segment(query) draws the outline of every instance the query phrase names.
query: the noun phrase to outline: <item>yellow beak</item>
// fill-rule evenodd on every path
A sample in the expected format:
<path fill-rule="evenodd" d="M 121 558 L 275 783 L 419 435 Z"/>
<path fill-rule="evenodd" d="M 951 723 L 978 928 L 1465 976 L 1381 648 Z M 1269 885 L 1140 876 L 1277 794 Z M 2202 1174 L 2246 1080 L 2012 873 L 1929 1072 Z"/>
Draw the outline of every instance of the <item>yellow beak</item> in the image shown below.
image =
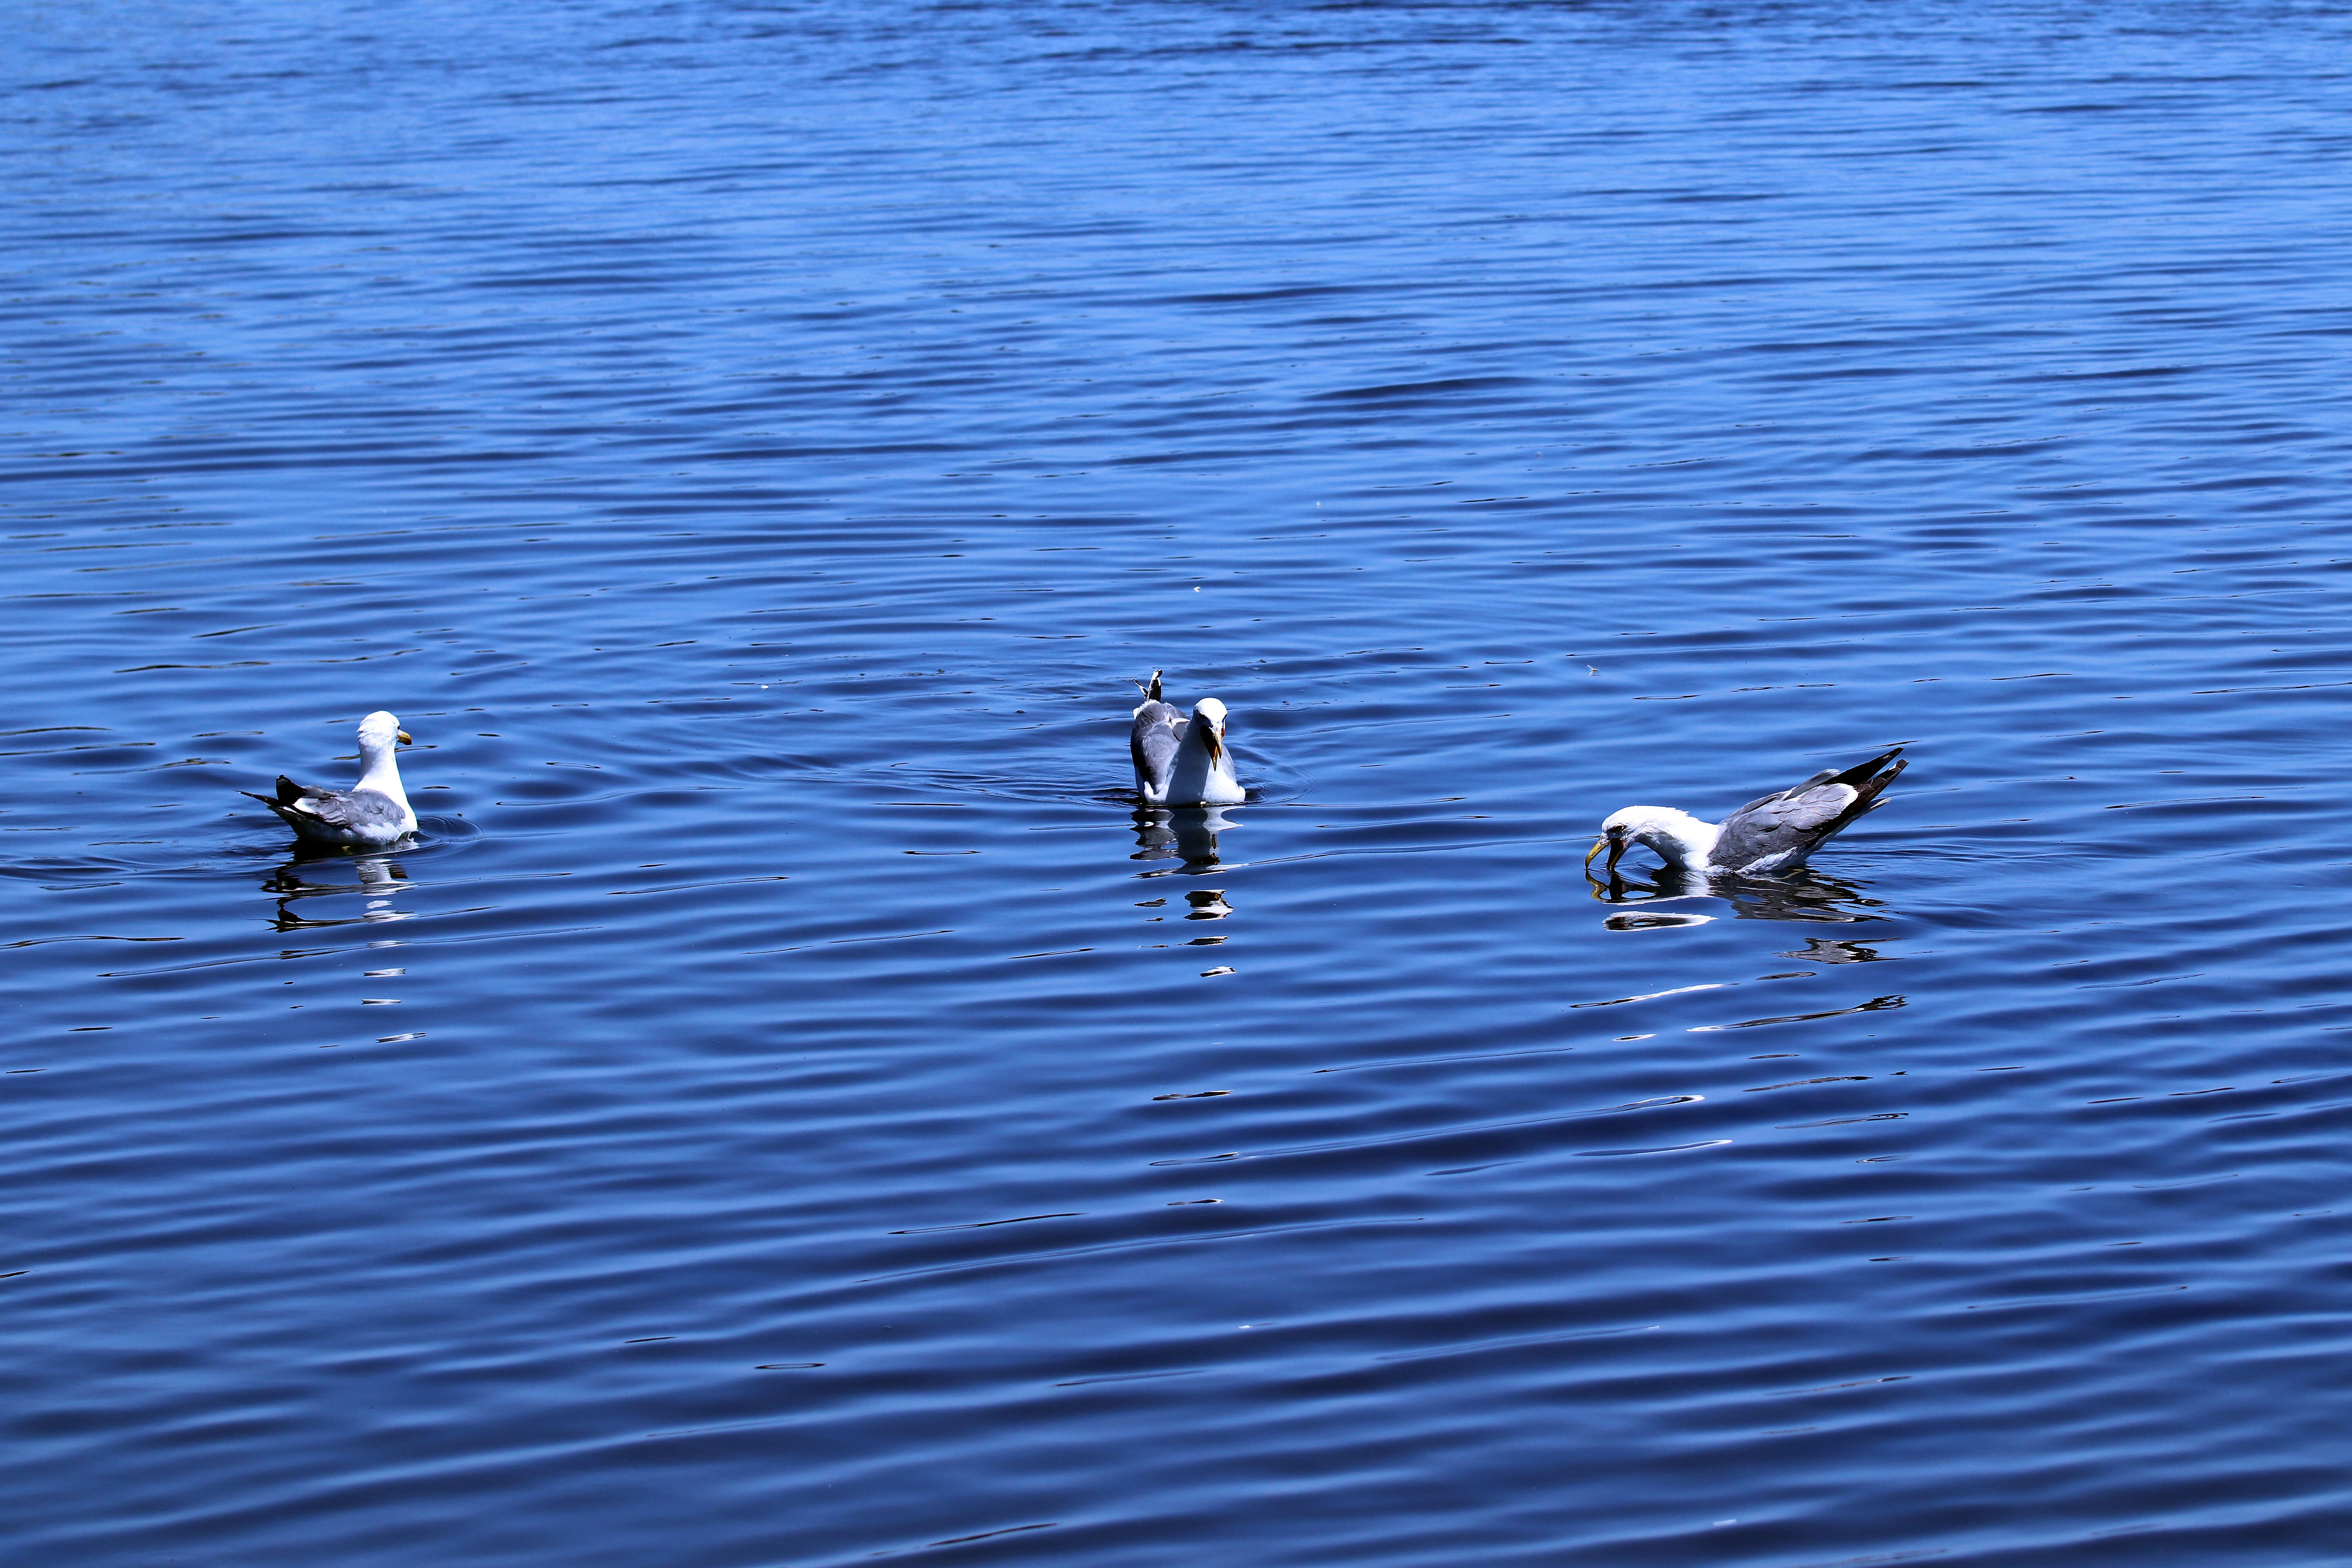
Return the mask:
<path fill-rule="evenodd" d="M 396 734 L 396 740 L 402 743 L 414 744 L 414 740 L 412 735 L 404 730 L 397 730 Z"/>
<path fill-rule="evenodd" d="M 1584 858 L 1584 866 L 1589 868 L 1591 862 L 1610 842 L 1605 835 L 1597 839 Z"/>

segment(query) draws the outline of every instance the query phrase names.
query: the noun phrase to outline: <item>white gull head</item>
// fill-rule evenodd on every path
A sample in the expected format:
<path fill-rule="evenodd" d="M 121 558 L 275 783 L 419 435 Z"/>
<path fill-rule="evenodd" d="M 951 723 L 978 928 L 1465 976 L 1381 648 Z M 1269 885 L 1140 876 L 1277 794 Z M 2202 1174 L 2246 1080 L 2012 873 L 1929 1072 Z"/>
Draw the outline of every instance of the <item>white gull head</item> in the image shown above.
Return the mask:
<path fill-rule="evenodd" d="M 361 755 L 361 773 L 352 791 L 373 790 L 388 798 L 397 811 L 398 822 L 394 837 L 416 830 L 416 818 L 404 789 L 397 761 L 397 745 L 413 741 L 393 712 L 379 710 L 365 716 L 357 726 L 357 739 Z"/>
<path fill-rule="evenodd" d="M 1670 865 L 1686 870 L 1703 871 L 1709 868 L 1709 856 L 1721 830 L 1718 825 L 1707 823 L 1675 807 L 1638 805 L 1621 809 L 1603 820 L 1602 836 L 1586 858 L 1586 865 L 1605 847 L 1610 851 L 1605 869 L 1612 872 L 1628 847 L 1637 845 L 1651 848 Z"/>
<path fill-rule="evenodd" d="M 396 716 L 387 710 L 377 710 L 368 714 L 360 721 L 356 732 L 360 746 L 363 753 L 372 755 L 388 751 L 397 743 L 409 738 L 402 730 Z"/>
<path fill-rule="evenodd" d="M 1174 763 L 1167 796 L 1170 804 L 1228 805 L 1241 803 L 1247 795 L 1235 778 L 1232 754 L 1226 743 L 1227 710 L 1220 700 L 1204 696 L 1197 700 Z"/>
<path fill-rule="evenodd" d="M 361 755 L 361 774 L 353 788 L 376 788 L 406 805 L 406 798 L 400 784 L 396 755 L 397 743 L 411 740 L 393 713 L 379 710 L 365 716 L 357 726 L 357 739 Z"/>

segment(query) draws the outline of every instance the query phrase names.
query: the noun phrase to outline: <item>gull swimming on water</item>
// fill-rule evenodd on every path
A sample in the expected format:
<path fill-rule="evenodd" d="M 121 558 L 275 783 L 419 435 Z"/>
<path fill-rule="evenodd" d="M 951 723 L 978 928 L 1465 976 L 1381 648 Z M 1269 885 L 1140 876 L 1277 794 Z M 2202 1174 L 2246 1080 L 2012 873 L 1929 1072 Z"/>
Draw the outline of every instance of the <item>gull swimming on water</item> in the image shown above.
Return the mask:
<path fill-rule="evenodd" d="M 1629 847 L 1638 844 L 1651 848 L 1679 870 L 1764 874 L 1796 868 L 1815 848 L 1883 803 L 1882 795 L 1906 766 L 1899 746 L 1846 770 L 1824 769 L 1795 786 L 1752 801 L 1718 824 L 1705 822 L 1676 808 L 1636 805 L 1619 810 L 1604 819 L 1602 835 L 1585 857 L 1585 867 L 1606 847 L 1610 852 L 1605 868 L 1612 874 Z"/>
<path fill-rule="evenodd" d="M 357 731 L 362 764 L 361 774 L 351 789 L 341 791 L 299 784 L 282 774 L 278 777 L 276 797 L 240 791 L 268 806 L 305 842 L 343 847 L 383 847 L 416 829 L 417 822 L 403 788 L 395 755 L 395 743 L 413 742 L 393 713 L 378 710 L 361 721 Z"/>
<path fill-rule="evenodd" d="M 1190 718 L 1161 700 L 1161 672 L 1156 670 L 1148 683 L 1138 682 L 1145 700 L 1134 710 L 1129 748 L 1138 790 L 1146 805 L 1208 805 L 1238 804 L 1247 797 L 1233 773 L 1231 754 L 1224 742 L 1226 709 L 1216 698 L 1200 698 Z"/>

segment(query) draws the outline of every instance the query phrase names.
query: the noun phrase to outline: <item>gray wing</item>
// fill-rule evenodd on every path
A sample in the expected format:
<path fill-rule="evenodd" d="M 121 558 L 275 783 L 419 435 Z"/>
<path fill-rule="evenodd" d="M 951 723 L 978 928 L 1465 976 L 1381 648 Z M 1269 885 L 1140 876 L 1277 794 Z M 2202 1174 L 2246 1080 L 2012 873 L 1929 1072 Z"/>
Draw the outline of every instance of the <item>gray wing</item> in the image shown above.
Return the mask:
<path fill-rule="evenodd" d="M 404 816 L 398 805 L 388 796 L 373 789 L 337 791 L 299 784 L 281 774 L 277 781 L 276 799 L 241 791 L 268 806 L 297 831 L 337 833 L 380 832 L 402 824 Z"/>
<path fill-rule="evenodd" d="M 1883 802 L 1881 795 L 1908 764 L 1899 759 L 1900 747 L 1845 770 L 1825 770 L 1790 789 L 1750 802 L 1724 821 L 1709 861 L 1733 870 L 1789 868 L 1801 864 L 1811 852 Z"/>
<path fill-rule="evenodd" d="M 1710 862 L 1734 869 L 1746 869 L 1768 858 L 1777 867 L 1795 864 L 1845 824 L 1842 820 L 1855 803 L 1858 793 L 1851 786 L 1828 783 L 1793 795 L 1769 796 L 1735 814 L 1723 824 L 1717 844 L 1707 856 Z"/>
<path fill-rule="evenodd" d="M 1767 795 L 1747 804 L 1732 814 L 1733 818 L 1765 805 L 1801 795 L 1815 786 L 1839 777 L 1840 770 L 1832 768 L 1820 771 L 1799 784 L 1789 789 Z"/>
<path fill-rule="evenodd" d="M 1172 770 L 1172 766 L 1189 721 L 1176 708 L 1157 700 L 1148 700 L 1135 710 L 1130 737 L 1130 752 L 1139 788 L 1165 794 Z"/>
<path fill-rule="evenodd" d="M 356 789 L 347 792 L 309 790 L 300 803 L 289 808 L 292 813 L 315 818 L 334 828 L 345 830 L 380 831 L 399 826 L 404 819 L 399 807 L 389 796 L 372 789 Z"/>

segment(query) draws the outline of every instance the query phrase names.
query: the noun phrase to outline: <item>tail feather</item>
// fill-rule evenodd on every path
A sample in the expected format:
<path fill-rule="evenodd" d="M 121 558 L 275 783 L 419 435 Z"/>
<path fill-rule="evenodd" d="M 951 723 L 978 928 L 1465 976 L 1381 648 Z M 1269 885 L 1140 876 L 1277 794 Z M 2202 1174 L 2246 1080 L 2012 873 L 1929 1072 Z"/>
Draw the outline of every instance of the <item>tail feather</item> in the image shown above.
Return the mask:
<path fill-rule="evenodd" d="M 265 805 L 282 820 L 293 826 L 295 820 L 289 808 L 280 799 L 248 791 L 239 791 L 238 793 L 255 800 Z"/>
<path fill-rule="evenodd" d="M 1808 848 L 1808 854 L 1854 824 L 1859 818 L 1886 803 L 1884 794 L 1907 766 L 1907 761 L 1896 758 L 1898 748 L 1840 775 L 1838 782 L 1849 783 L 1856 791 L 1856 797 L 1821 834 Z M 1870 770 L 1893 758 L 1894 766 L 1872 776 Z"/>
<path fill-rule="evenodd" d="M 1867 761 L 1822 777 L 1820 782 L 1833 782 L 1849 785 L 1866 796 L 1883 789 L 1906 764 L 1897 761 L 1905 747 L 1896 746 Z M 1880 769 L 1892 761 L 1896 766 L 1881 780 L 1876 780 L 1876 789 L 1865 787 L 1875 780 Z"/>
<path fill-rule="evenodd" d="M 1885 771 L 1854 783 L 1858 796 L 1853 806 L 1844 814 L 1841 826 L 1885 804 L 1885 793 L 1907 766 L 1907 759 L 1895 759 L 1893 766 Z M 1864 766 L 1874 766 L 1895 755 L 1893 752 Z"/>

